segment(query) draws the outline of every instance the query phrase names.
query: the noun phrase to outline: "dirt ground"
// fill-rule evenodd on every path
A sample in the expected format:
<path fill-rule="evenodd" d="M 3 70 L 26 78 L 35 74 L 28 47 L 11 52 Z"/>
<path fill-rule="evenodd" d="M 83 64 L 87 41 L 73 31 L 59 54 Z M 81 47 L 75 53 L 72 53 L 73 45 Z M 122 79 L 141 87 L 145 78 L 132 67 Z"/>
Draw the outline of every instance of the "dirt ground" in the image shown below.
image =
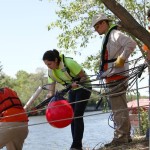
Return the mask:
<path fill-rule="evenodd" d="M 119 146 L 115 147 L 111 147 L 113 146 L 107 148 L 103 147 L 102 147 L 96 150 L 149 150 L 149 140 L 146 140 L 145 137 L 141 137 L 143 136 L 139 137 L 135 137 L 131 143 L 126 144 Z"/>

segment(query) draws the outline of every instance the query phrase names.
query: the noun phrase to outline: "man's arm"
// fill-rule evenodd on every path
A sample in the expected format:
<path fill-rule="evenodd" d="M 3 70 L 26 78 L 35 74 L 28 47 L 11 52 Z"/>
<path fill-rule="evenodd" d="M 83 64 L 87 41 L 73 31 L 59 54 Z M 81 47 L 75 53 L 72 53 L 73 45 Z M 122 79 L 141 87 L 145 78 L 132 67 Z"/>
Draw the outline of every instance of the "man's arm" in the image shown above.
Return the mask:
<path fill-rule="evenodd" d="M 118 37 L 117 41 L 120 46 L 120 48 L 121 46 L 123 50 L 122 53 L 118 56 L 116 61 L 114 62 L 114 66 L 117 67 L 123 67 L 126 60 L 127 59 L 128 59 L 130 55 L 134 50 L 136 47 L 136 42 L 132 39 L 129 37 L 118 31 Z"/>
<path fill-rule="evenodd" d="M 121 58 L 125 60 L 128 59 L 128 58 L 133 51 L 135 50 L 136 46 L 136 42 L 128 36 L 122 33 L 120 33 L 120 37 L 118 39 L 119 44 L 123 47 L 123 51 L 121 55 L 120 56 Z"/>

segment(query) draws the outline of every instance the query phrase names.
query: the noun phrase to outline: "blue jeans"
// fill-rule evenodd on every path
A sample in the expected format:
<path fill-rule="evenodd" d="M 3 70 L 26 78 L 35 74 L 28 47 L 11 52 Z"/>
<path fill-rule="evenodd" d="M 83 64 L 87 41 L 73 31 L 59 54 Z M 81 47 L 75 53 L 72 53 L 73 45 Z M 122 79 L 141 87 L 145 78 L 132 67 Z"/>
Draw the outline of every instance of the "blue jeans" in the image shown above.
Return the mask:
<path fill-rule="evenodd" d="M 74 117 L 80 117 L 76 119 L 77 118 L 73 119 L 73 120 L 71 124 L 71 130 L 73 141 L 72 146 L 71 144 L 71 148 L 82 148 L 82 141 L 84 130 L 84 121 L 82 116 L 84 115 L 84 112 L 87 105 L 88 101 L 78 102 L 86 99 L 90 99 L 89 98 L 91 94 L 91 92 L 85 89 L 81 89 L 83 88 L 75 90 L 70 90 L 69 93 L 69 99 L 70 103 L 74 102 L 76 102 L 70 105 L 72 106 L 74 113 Z"/>

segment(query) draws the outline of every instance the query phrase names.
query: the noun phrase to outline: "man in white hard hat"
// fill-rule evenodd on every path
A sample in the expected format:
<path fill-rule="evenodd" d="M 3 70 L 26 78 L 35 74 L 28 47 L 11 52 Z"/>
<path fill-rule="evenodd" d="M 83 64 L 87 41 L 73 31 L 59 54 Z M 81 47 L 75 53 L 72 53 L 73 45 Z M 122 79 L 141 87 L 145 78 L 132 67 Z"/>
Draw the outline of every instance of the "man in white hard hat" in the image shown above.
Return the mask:
<path fill-rule="evenodd" d="M 100 71 L 102 75 L 105 79 L 105 81 L 111 95 L 110 97 L 109 95 L 109 100 L 111 104 L 112 111 L 114 116 L 114 122 L 115 126 L 114 137 L 111 143 L 105 144 L 106 147 L 113 145 L 118 145 L 130 142 L 132 141 L 130 134 L 130 130 L 131 126 L 130 124 L 129 115 L 127 107 L 126 94 L 128 83 L 127 84 L 129 74 L 128 73 L 129 66 L 128 59 L 130 55 L 134 50 L 136 46 L 136 43 L 129 37 L 124 34 L 120 31 L 119 31 L 117 26 L 111 24 L 111 20 L 104 14 L 98 14 L 93 17 L 92 22 L 92 26 L 99 35 L 105 35 L 101 51 L 101 58 Z"/>

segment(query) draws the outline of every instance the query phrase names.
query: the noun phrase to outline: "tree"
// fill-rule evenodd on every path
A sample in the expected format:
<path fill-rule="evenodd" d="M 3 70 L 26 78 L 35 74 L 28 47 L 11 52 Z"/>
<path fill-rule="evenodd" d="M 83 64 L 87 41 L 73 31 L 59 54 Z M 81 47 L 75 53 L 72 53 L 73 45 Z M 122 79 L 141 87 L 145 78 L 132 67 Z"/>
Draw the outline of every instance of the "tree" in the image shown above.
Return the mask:
<path fill-rule="evenodd" d="M 150 49 L 150 42 L 149 44 L 150 38 L 149 34 L 146 30 L 146 12 L 150 2 L 147 2 L 147 0 L 135 1 L 137 0 L 130 0 L 122 1 L 118 0 L 118 2 L 114 0 L 92 0 L 88 1 L 78 0 L 74 1 L 74 0 L 67 2 L 69 1 L 56 0 L 57 3 L 60 8 L 56 13 L 58 15 L 59 19 L 55 22 L 50 23 L 49 27 L 48 25 L 48 30 L 50 30 L 56 27 L 60 29 L 61 29 L 62 33 L 58 36 L 58 46 L 61 48 L 65 48 L 67 52 L 76 50 L 79 46 L 85 48 L 90 41 L 92 39 L 96 37 L 96 35 L 92 34 L 92 31 L 90 27 L 92 17 L 96 14 L 100 12 L 98 11 L 104 12 L 114 20 L 118 21 L 121 20 L 122 27 L 123 26 L 126 30 L 126 31 L 134 36 L 138 43 L 139 49 L 144 42 Z M 86 67 L 92 67 L 91 65 L 87 63 L 88 61 L 86 63 Z M 97 53 L 96 55 L 92 57 L 96 59 Z M 91 56 L 87 58 L 91 60 Z M 116 16 L 115 16 L 111 13 L 113 12 Z M 122 4 L 123 6 L 119 5 Z"/>
<path fill-rule="evenodd" d="M 2 70 L 2 68 L 3 70 L 2 65 L 0 65 L 0 82 L 1 88 L 6 86 L 12 88 L 15 83 L 14 82 L 13 78 L 12 78 L 5 74 Z"/>
<path fill-rule="evenodd" d="M 58 46 L 61 48 L 65 48 L 65 49 L 70 51 L 71 49 L 74 50 L 76 49 L 78 45 L 81 47 L 86 47 L 88 42 L 89 42 L 89 38 L 94 38 L 95 36 L 96 35 L 92 35 L 92 31 L 90 27 L 91 23 L 91 19 L 94 14 L 96 14 L 96 10 L 92 10 L 89 8 L 94 7 L 100 8 L 99 3 L 97 7 L 97 4 L 98 3 L 89 3 L 87 6 L 86 2 L 84 6 L 83 2 L 84 4 L 84 1 L 79 0 L 75 1 L 72 1 L 69 3 L 65 1 L 58 0 L 57 3 L 60 8 L 60 10 L 55 12 L 58 15 L 59 19 L 55 22 L 50 23 L 49 27 L 48 25 L 48 30 L 50 30 L 56 27 L 62 30 L 62 32 L 59 36 L 58 34 Z"/>
<path fill-rule="evenodd" d="M 0 74 L 2 71 L 2 65 L 0 65 Z M 1 62 L 0 61 L 0 63 L 1 63 Z"/>
<path fill-rule="evenodd" d="M 116 1 L 114 0 L 101 0 L 109 10 L 111 10 L 121 21 L 121 25 L 125 28 L 127 32 L 131 34 L 141 41 L 145 43 L 149 48 L 150 50 L 150 36 L 149 32 L 145 29 L 144 24 L 145 26 L 145 21 L 144 22 L 143 19 L 141 20 L 142 17 L 145 19 L 146 16 L 144 11 L 141 11 L 141 13 L 137 13 L 140 12 L 137 10 L 141 10 L 141 8 L 146 11 L 145 8 L 147 5 L 147 8 L 150 3 L 150 2 L 144 3 L 146 2 L 145 0 L 142 7 L 142 5 L 142 4 L 135 3 L 135 1 L 130 1 L 129 6 L 133 8 L 132 12 L 133 16 L 123 7 Z M 140 19 L 138 20 L 136 21 L 133 17 L 137 17 Z M 142 13 L 143 16 L 141 16 Z"/>
<path fill-rule="evenodd" d="M 34 93 L 39 86 L 43 86 L 42 85 L 47 83 L 47 78 L 45 78 L 45 76 L 44 71 L 43 73 L 41 69 L 41 72 L 35 73 L 36 74 L 30 73 L 30 74 L 25 71 L 21 70 L 17 72 L 15 82 L 16 83 L 14 87 L 13 87 L 18 94 L 24 105 L 27 102 Z M 42 91 L 42 92 L 38 97 L 34 103 L 33 106 L 36 105 L 44 99 L 46 94 L 46 91 Z"/>

